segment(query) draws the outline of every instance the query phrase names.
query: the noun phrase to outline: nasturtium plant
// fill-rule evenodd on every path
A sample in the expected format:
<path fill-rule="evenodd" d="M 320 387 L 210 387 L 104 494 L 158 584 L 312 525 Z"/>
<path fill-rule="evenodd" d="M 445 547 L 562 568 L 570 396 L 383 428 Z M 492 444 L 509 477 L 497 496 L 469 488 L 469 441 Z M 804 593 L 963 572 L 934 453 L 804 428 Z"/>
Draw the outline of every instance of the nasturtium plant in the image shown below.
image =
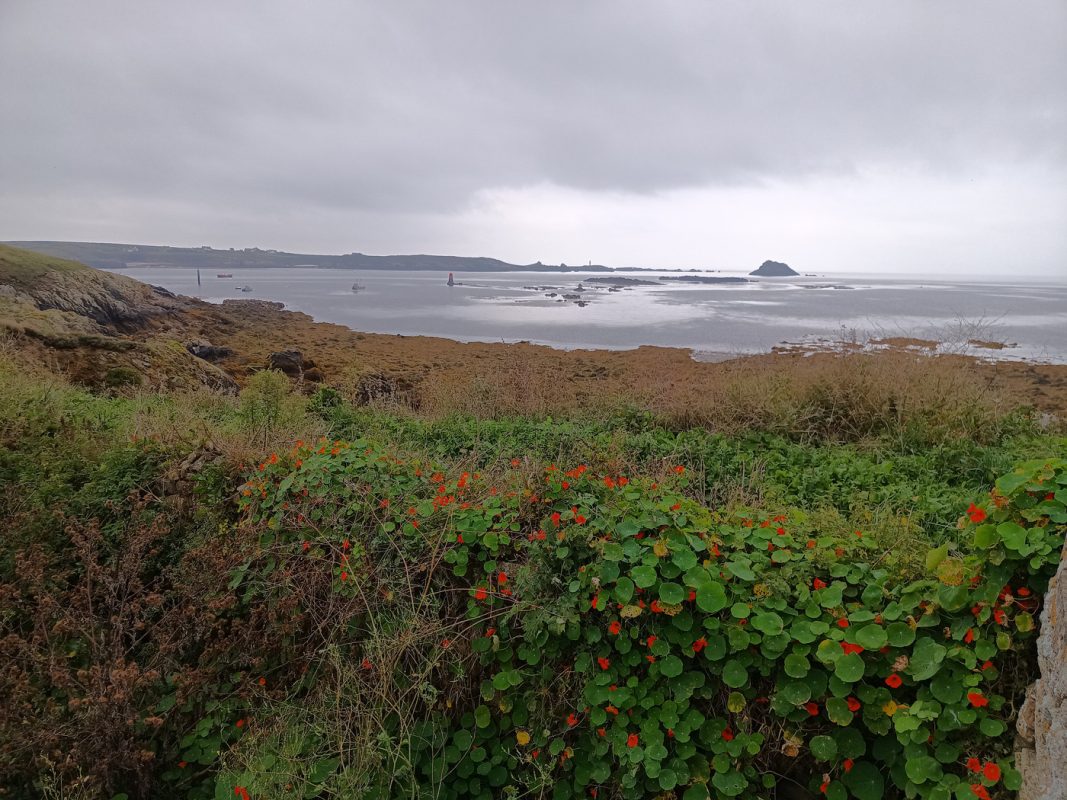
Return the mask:
<path fill-rule="evenodd" d="M 658 479 L 598 474 L 584 466 L 534 475 L 516 469 L 492 484 L 477 474 L 446 475 L 357 441 L 303 446 L 255 471 L 242 493 L 245 512 L 277 549 L 304 554 L 329 576 L 330 591 L 346 596 L 389 597 L 386 566 L 419 571 L 424 589 L 419 601 L 436 621 L 394 631 L 416 643 L 401 661 L 377 664 L 368 627 L 353 626 L 343 656 L 350 663 L 388 671 L 395 685 L 407 687 L 404 711 L 419 718 L 418 734 L 397 711 L 378 720 L 380 752 L 404 754 L 388 785 L 366 787 L 366 797 L 489 798 L 504 796 L 647 798 L 771 798 L 782 774 L 834 800 L 912 797 L 939 800 L 979 797 L 1019 783 L 1011 761 L 1009 675 L 1036 634 L 1040 599 L 1057 565 L 1067 523 L 1067 461 L 1056 459 L 1024 463 L 961 513 L 959 541 L 931 552 L 923 575 L 904 574 L 888 565 L 883 550 L 859 534 L 845 538 L 801 532 L 796 512 L 703 508 L 687 496 L 687 472 L 680 464 Z M 313 791 L 329 793 L 352 755 L 342 753 Z"/>

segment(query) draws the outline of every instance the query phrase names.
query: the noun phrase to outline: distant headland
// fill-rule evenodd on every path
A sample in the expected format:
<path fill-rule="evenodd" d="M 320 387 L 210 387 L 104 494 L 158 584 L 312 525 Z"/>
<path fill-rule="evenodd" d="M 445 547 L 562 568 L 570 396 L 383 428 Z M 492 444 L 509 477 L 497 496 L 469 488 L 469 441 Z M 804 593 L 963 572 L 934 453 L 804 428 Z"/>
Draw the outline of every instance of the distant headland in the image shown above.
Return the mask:
<path fill-rule="evenodd" d="M 701 273 L 722 271 L 717 269 L 694 269 L 639 267 L 611 267 L 599 264 L 547 264 L 540 261 L 528 264 L 516 264 L 493 258 L 418 254 L 404 255 L 369 255 L 356 252 L 338 255 L 295 253 L 255 247 L 240 249 L 220 249 L 209 247 L 178 247 L 154 245 L 41 240 L 37 241 L 13 241 L 3 243 L 53 257 L 74 260 L 96 268 L 106 270 L 155 267 L 174 267 L 197 268 L 227 272 L 244 268 L 309 268 L 375 270 L 464 272 L 511 272 L 610 273 L 619 270 L 630 270 L 675 273 Z M 768 261 L 751 275 L 798 275 L 784 264 Z M 702 282 L 737 282 L 744 279 L 724 277 Z M 767 272 L 768 264 L 784 268 L 786 272 Z"/>

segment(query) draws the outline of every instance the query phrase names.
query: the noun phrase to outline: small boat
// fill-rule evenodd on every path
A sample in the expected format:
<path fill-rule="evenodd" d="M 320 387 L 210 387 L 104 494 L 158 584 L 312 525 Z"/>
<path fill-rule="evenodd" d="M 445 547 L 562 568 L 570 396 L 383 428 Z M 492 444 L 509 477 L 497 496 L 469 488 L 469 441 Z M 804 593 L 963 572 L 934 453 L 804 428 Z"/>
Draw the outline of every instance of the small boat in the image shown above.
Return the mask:
<path fill-rule="evenodd" d="M 247 285 L 243 285 L 245 286 L 238 286 L 236 287 L 239 291 L 244 292 L 251 292 L 253 288 Z"/>
<path fill-rule="evenodd" d="M 217 273 L 217 278 L 232 278 L 234 274 L 230 273 L 219 273 L 218 275 Z"/>
<path fill-rule="evenodd" d="M 352 284 L 352 292 L 357 293 L 366 289 L 365 285 L 357 283 Z"/>
<path fill-rule="evenodd" d="M 449 272 L 448 276 L 447 285 L 450 286 L 454 286 L 455 284 L 454 277 L 452 272 Z"/>

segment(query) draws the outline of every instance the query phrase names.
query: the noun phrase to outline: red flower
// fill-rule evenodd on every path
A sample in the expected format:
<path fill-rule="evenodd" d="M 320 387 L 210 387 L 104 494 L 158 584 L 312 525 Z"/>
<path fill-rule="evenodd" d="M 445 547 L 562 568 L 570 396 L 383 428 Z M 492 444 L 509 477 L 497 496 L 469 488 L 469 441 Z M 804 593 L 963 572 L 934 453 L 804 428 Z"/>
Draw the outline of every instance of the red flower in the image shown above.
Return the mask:
<path fill-rule="evenodd" d="M 442 648 L 447 649 L 451 644 L 451 640 L 447 638 L 441 641 L 441 644 Z"/>
<path fill-rule="evenodd" d="M 670 508 L 671 511 L 676 511 L 680 510 L 681 506 L 680 503 L 674 503 Z"/>
<path fill-rule="evenodd" d="M 812 701 L 809 701 L 803 706 L 810 716 L 817 716 L 819 713 L 819 708 L 818 704 Z"/>
<path fill-rule="evenodd" d="M 885 678 L 885 682 L 889 687 L 894 688 L 899 688 L 902 684 L 902 679 L 898 674 L 894 673 Z"/>
<path fill-rule="evenodd" d="M 627 477 L 621 476 L 623 477 L 619 477 L 618 482 L 619 486 L 624 487 L 629 483 L 627 482 L 629 482 Z"/>
<path fill-rule="evenodd" d="M 267 684 L 266 678 L 261 676 L 258 680 L 258 684 L 262 687 L 262 686 L 266 686 L 266 682 Z"/>
<path fill-rule="evenodd" d="M 850 624 L 848 620 L 842 617 L 837 620 L 838 627 L 843 629 L 848 628 Z"/>
<path fill-rule="evenodd" d="M 566 719 L 567 725 L 571 727 L 577 725 L 578 721 L 576 716 L 573 712 L 568 715 Z"/>
<path fill-rule="evenodd" d="M 652 635 L 648 635 L 646 642 L 648 647 L 651 648 L 655 642 L 659 638 Z"/>
<path fill-rule="evenodd" d="M 998 765 L 993 762 L 989 762 L 984 765 L 982 772 L 985 778 L 992 783 L 996 783 L 1001 778 L 1001 771 Z"/>
<path fill-rule="evenodd" d="M 981 670 L 984 671 L 994 667 L 993 662 L 986 660 L 981 666 Z"/>
<path fill-rule="evenodd" d="M 373 669 L 373 664 L 368 658 L 364 658 L 361 663 L 361 668 L 365 670 L 369 670 Z"/>
<path fill-rule="evenodd" d="M 249 800 L 249 795 L 247 791 L 244 787 L 240 786 L 235 786 L 234 791 L 234 795 L 241 798 L 243 800 Z"/>
<path fill-rule="evenodd" d="M 731 729 L 728 727 L 723 730 L 721 734 L 721 738 L 725 741 L 731 741 L 734 739 L 734 735 Z"/>
<path fill-rule="evenodd" d="M 345 539 L 342 544 L 342 550 L 346 551 L 350 549 L 351 545 L 349 540 Z"/>
<path fill-rule="evenodd" d="M 849 773 L 854 765 L 854 761 L 850 758 L 846 758 L 843 762 L 843 766 L 845 773 Z"/>
<path fill-rule="evenodd" d="M 310 547 L 310 543 L 308 541 L 304 541 L 302 546 L 302 550 L 306 552 L 308 551 Z"/>
<path fill-rule="evenodd" d="M 814 549 L 816 546 L 816 541 L 810 538 L 807 542 L 807 548 L 810 549 Z"/>
<path fill-rule="evenodd" d="M 701 637 L 693 643 L 692 647 L 693 653 L 698 653 L 702 651 L 707 645 L 707 641 L 705 637 Z"/>
<path fill-rule="evenodd" d="M 633 748 L 639 745 L 639 736 L 635 733 L 631 733 L 627 739 L 627 748 Z"/>
<path fill-rule="evenodd" d="M 969 692 L 966 697 L 973 707 L 978 708 L 988 706 L 989 700 L 979 692 Z"/>
<path fill-rule="evenodd" d="M 497 578 L 498 585 L 502 585 L 506 584 L 508 580 L 508 576 L 503 572 L 499 572 Z"/>
<path fill-rule="evenodd" d="M 673 471 L 677 474 L 683 474 L 685 471 L 685 467 L 680 465 L 673 467 Z"/>
<path fill-rule="evenodd" d="M 347 571 L 342 571 L 340 574 L 340 580 L 345 581 L 347 580 L 348 576 L 348 575 Z"/>
<path fill-rule="evenodd" d="M 236 727 L 239 729 L 243 728 L 245 724 L 245 720 L 242 718 L 243 719 L 238 719 L 236 722 Z"/>
<path fill-rule="evenodd" d="M 997 624 L 1004 625 L 1006 621 L 1006 615 L 1003 609 L 995 609 L 993 613 L 994 619 Z"/>
<path fill-rule="evenodd" d="M 864 652 L 864 648 L 860 645 L 846 642 L 841 642 L 840 645 L 845 655 L 852 654 L 858 654 Z"/>
<path fill-rule="evenodd" d="M 813 587 L 816 591 L 824 588 L 828 585 L 820 579 L 816 578 L 813 582 Z"/>
<path fill-rule="evenodd" d="M 826 794 L 828 789 L 829 783 L 828 781 L 824 781 L 820 786 L 820 793 L 825 794 Z"/>
<path fill-rule="evenodd" d="M 480 601 L 485 600 L 488 596 L 488 590 L 484 587 L 478 587 L 475 592 L 474 597 L 476 601 Z"/>
<path fill-rule="evenodd" d="M 690 590 L 688 597 L 688 601 L 692 602 L 696 600 L 696 591 L 694 590 Z"/>
<path fill-rule="evenodd" d="M 596 610 L 598 607 L 599 599 L 599 595 L 597 594 L 592 597 L 590 605 L 592 610 Z"/>
<path fill-rule="evenodd" d="M 981 767 L 981 763 L 979 759 L 975 757 L 969 757 L 965 763 L 967 769 L 972 772 L 976 772 L 980 771 Z"/>
<path fill-rule="evenodd" d="M 603 727 L 601 727 L 597 729 L 597 734 L 602 738 L 606 736 L 606 729 Z"/>
<path fill-rule="evenodd" d="M 777 527 L 776 530 L 777 535 L 781 536 L 786 534 L 786 530 L 782 527 Z"/>
<path fill-rule="evenodd" d="M 848 707 L 850 711 L 854 713 L 861 708 L 861 703 L 855 697 L 849 696 L 846 701 Z"/>
<path fill-rule="evenodd" d="M 990 796 L 985 787 L 980 784 L 972 784 L 970 788 L 973 794 L 980 800 L 990 800 Z"/>
<path fill-rule="evenodd" d="M 464 544 L 464 540 L 462 534 L 457 534 L 456 542 L 460 544 Z"/>
<path fill-rule="evenodd" d="M 982 523 L 987 517 L 987 512 L 973 503 L 971 503 L 966 512 L 973 523 Z"/>
<path fill-rule="evenodd" d="M 613 621 L 609 626 L 609 633 L 613 635 L 618 635 L 621 630 L 621 625 L 619 621 Z"/>
<path fill-rule="evenodd" d="M 179 761 L 177 766 L 181 769 L 185 769 L 187 766 L 187 762 L 185 761 Z"/>
<path fill-rule="evenodd" d="M 616 716 L 619 714 L 619 710 L 614 706 L 610 704 L 604 708 L 605 712 Z"/>
<path fill-rule="evenodd" d="M 610 659 L 603 657 L 598 657 L 597 661 L 602 670 L 607 670 L 610 666 Z"/>
<path fill-rule="evenodd" d="M 561 514 L 558 512 L 553 512 L 551 516 L 551 520 L 554 526 L 558 527 L 560 523 L 561 518 Z"/>
<path fill-rule="evenodd" d="M 574 518 L 576 523 L 579 525 L 584 525 L 587 521 L 586 517 L 578 513 Z"/>
<path fill-rule="evenodd" d="M 653 600 L 651 604 L 651 611 L 654 613 L 662 613 L 663 609 L 660 605 L 658 600 Z"/>

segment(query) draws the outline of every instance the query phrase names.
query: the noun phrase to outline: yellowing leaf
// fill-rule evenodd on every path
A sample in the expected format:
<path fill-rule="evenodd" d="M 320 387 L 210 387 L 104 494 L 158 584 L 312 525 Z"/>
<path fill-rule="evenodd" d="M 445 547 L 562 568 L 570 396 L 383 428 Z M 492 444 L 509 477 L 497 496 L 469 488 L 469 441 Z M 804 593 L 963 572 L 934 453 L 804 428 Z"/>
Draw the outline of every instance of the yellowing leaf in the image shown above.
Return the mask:
<path fill-rule="evenodd" d="M 530 734 L 526 731 L 521 729 L 516 732 L 516 740 L 519 746 L 524 746 L 528 745 L 531 740 Z"/>

